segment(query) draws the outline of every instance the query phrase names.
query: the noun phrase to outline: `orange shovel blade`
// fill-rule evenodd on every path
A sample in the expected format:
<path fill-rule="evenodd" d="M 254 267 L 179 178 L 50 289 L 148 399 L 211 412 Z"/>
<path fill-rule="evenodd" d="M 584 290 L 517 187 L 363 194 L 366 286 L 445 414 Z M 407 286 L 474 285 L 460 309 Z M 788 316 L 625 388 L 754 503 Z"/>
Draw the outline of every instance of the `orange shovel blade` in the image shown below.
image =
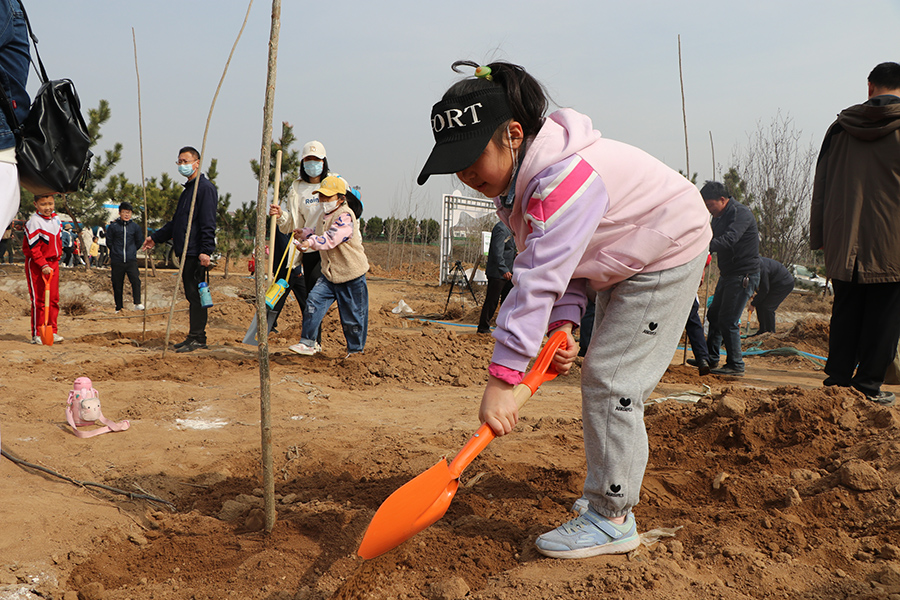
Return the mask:
<path fill-rule="evenodd" d="M 449 466 L 444 459 L 391 494 L 377 510 L 364 535 L 358 553 L 364 559 L 374 558 L 396 547 L 439 520 L 446 512 L 458 488 L 461 472 L 494 438 L 493 432 L 487 424 L 483 425 L 457 455 Z M 556 377 L 557 373 L 550 364 L 557 349 L 566 343 L 566 334 L 558 331 L 549 340 L 521 385 L 517 386 L 514 393 L 520 408 L 536 390 L 539 385 Z"/>
<path fill-rule="evenodd" d="M 394 548 L 440 519 L 446 511 L 458 487 L 458 481 L 451 476 L 445 458 L 398 489 L 383 502 L 370 523 L 357 553 L 364 559 L 374 558 Z"/>

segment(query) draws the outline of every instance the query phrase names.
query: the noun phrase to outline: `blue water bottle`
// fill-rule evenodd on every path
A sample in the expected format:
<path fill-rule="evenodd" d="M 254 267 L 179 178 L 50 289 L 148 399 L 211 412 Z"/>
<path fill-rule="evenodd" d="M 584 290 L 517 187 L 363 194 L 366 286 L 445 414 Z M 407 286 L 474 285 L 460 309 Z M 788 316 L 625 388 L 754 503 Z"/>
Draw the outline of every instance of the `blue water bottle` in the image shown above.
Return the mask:
<path fill-rule="evenodd" d="M 200 282 L 199 285 L 199 291 L 201 306 L 205 308 L 213 307 L 211 296 L 207 282 Z"/>

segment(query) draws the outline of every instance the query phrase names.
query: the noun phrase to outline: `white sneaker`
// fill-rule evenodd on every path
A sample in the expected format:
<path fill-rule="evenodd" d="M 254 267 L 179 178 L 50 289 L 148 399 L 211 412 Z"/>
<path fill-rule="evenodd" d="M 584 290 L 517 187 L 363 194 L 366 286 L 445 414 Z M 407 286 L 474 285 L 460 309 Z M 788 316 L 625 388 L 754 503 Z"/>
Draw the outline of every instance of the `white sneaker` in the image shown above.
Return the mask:
<path fill-rule="evenodd" d="M 34 336 L 32 339 L 31 343 L 34 344 L 41 345 L 43 344 L 42 340 L 40 336 Z"/>
<path fill-rule="evenodd" d="M 62 342 L 65 338 L 57 333 L 54 333 L 53 336 L 54 343 Z"/>
<path fill-rule="evenodd" d="M 537 549 L 540 553 L 553 558 L 574 559 L 610 554 L 624 554 L 640 546 L 640 537 L 636 530 L 636 523 L 632 512 L 627 513 L 625 522 L 621 525 L 615 524 L 589 507 L 579 506 L 577 502 L 574 510 L 585 510 L 578 516 L 553 530 L 538 536 L 535 542 Z"/>
<path fill-rule="evenodd" d="M 321 351 L 321 347 L 318 343 L 313 346 L 309 346 L 301 342 L 289 347 L 289 350 L 300 355 L 304 355 L 309 356 L 314 355 L 320 351 Z"/>
<path fill-rule="evenodd" d="M 143 304 L 138 304 L 134 306 L 133 309 L 137 311 L 143 311 L 145 308 Z"/>

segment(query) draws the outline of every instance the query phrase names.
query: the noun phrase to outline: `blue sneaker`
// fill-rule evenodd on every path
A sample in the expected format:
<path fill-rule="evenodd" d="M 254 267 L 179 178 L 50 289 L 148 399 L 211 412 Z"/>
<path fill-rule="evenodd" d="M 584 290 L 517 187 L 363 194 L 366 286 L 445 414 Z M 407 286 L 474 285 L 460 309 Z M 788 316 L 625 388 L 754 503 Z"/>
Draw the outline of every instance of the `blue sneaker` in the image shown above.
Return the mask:
<path fill-rule="evenodd" d="M 535 543 L 539 552 L 549 557 L 575 559 L 607 554 L 624 554 L 640 546 L 640 539 L 636 529 L 636 522 L 632 512 L 628 512 L 624 524 L 618 526 L 589 507 L 582 513 L 576 505 L 576 511 L 581 513 L 577 517 L 551 531 L 539 536 Z"/>

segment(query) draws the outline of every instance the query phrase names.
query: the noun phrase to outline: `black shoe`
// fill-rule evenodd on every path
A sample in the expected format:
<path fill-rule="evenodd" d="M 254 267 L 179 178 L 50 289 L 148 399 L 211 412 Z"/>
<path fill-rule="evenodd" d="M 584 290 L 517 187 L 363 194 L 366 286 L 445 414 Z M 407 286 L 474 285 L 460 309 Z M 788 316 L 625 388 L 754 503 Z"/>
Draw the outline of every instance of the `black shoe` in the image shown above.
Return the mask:
<path fill-rule="evenodd" d="M 194 339 L 189 336 L 186 338 L 181 342 L 174 344 L 174 349 L 179 349 L 187 344 Z"/>
<path fill-rule="evenodd" d="M 719 366 L 719 361 L 714 361 L 706 358 L 706 365 L 711 369 L 715 369 Z M 687 359 L 686 362 L 687 364 L 700 368 L 700 362 L 696 359 Z"/>
<path fill-rule="evenodd" d="M 185 353 L 192 352 L 198 349 L 207 349 L 207 344 L 198 340 L 192 339 L 177 349 L 175 353 Z"/>
<path fill-rule="evenodd" d="M 709 375 L 711 368 L 709 362 L 705 359 L 687 359 L 686 363 L 692 366 L 697 367 L 701 376 Z"/>
<path fill-rule="evenodd" d="M 867 399 L 880 405 L 887 407 L 893 406 L 895 404 L 896 400 L 895 394 L 891 392 L 881 390 L 877 394 L 873 395 L 867 395 Z"/>
<path fill-rule="evenodd" d="M 721 368 L 715 368 L 710 370 L 710 373 L 717 375 L 721 375 L 734 376 L 738 377 L 743 376 L 745 372 L 744 369 L 738 369 L 727 364 Z"/>

